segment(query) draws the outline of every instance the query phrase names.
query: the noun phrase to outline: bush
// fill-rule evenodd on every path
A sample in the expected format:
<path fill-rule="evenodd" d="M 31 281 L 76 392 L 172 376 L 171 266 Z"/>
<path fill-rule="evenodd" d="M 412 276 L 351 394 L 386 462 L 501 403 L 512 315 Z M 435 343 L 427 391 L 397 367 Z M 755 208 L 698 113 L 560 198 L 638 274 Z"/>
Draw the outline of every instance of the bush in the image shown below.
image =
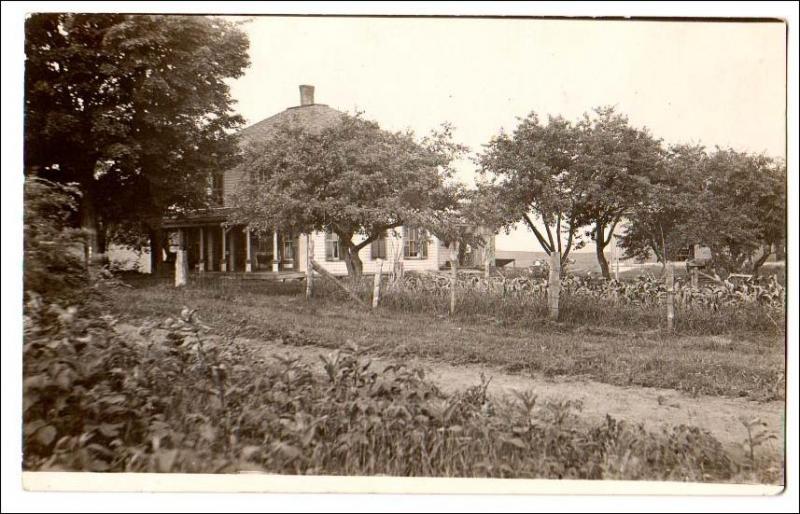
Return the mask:
<path fill-rule="evenodd" d="M 46 301 L 60 303 L 64 305 L 82 301 L 83 291 L 88 285 L 88 277 L 82 254 L 83 248 L 83 236 L 79 230 L 70 227 L 69 220 L 76 215 L 77 188 L 56 184 L 40 178 L 30 177 L 26 179 L 24 191 L 24 289 L 26 295 L 34 293 Z"/>
<path fill-rule="evenodd" d="M 685 425 L 654 433 L 610 419 L 595 427 L 586 426 L 575 416 L 581 405 L 573 402 L 549 402 L 539 405 L 534 394 L 522 393 L 514 400 L 495 400 L 487 397 L 487 380 L 458 394 L 446 396 L 424 378 L 424 372 L 397 365 L 374 371 L 355 346 L 322 358 L 322 369 L 314 369 L 293 359 L 277 357 L 275 363 L 260 363 L 242 343 L 208 339 L 206 327 L 186 308 L 180 317 L 161 324 L 166 331 L 142 330 L 149 342 L 132 343 L 119 339 L 109 328 L 113 320 L 84 320 L 74 310 L 58 313 L 58 332 L 36 330 L 35 318 L 27 325 L 26 372 L 25 463 L 26 469 L 164 472 L 234 472 L 244 470 L 298 474 L 564 478 L 605 478 L 716 481 L 733 479 L 742 465 L 732 459 L 709 433 Z M 28 306 L 33 314 L 45 308 L 39 304 Z"/>

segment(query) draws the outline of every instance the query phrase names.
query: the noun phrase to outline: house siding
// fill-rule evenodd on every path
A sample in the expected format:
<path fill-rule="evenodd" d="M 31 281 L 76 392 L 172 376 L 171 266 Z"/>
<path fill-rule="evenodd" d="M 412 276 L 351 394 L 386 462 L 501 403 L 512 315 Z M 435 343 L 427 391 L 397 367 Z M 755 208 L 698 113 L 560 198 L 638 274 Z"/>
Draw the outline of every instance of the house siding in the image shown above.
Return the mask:
<path fill-rule="evenodd" d="M 233 205 L 232 199 L 237 187 L 244 177 L 244 169 L 236 167 L 238 168 L 226 170 L 223 177 L 223 206 L 227 207 Z"/>
<path fill-rule="evenodd" d="M 383 273 L 391 271 L 394 262 L 399 258 L 405 271 L 434 271 L 439 269 L 440 255 L 440 242 L 432 235 L 428 244 L 428 256 L 424 259 L 411 259 L 402 257 L 403 241 L 399 229 L 397 237 L 390 234 L 386 241 L 387 259 L 383 261 Z M 327 261 L 325 253 L 325 232 L 315 232 L 310 235 L 313 242 L 313 259 L 329 272 L 335 275 L 346 275 L 347 272 L 345 261 Z M 379 268 L 379 260 L 371 258 L 370 244 L 359 251 L 359 256 L 363 262 L 363 274 L 375 274 Z M 299 271 L 307 271 L 306 252 L 306 235 L 301 235 L 299 239 Z M 358 235 L 355 239 L 358 243 L 366 238 Z"/>

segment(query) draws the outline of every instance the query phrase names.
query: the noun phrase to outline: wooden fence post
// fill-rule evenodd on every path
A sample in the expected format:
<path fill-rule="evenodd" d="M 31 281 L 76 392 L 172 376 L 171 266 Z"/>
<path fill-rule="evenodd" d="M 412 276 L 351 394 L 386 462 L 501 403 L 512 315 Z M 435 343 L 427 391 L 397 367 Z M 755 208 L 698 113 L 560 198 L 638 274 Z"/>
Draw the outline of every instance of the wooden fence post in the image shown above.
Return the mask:
<path fill-rule="evenodd" d="M 459 249 L 459 241 L 455 241 L 450 244 L 452 245 L 451 252 L 451 273 L 450 302 L 450 306 L 449 310 L 450 316 L 454 316 L 455 310 L 456 296 L 455 292 L 457 283 L 458 259 Z"/>
<path fill-rule="evenodd" d="M 691 285 L 692 289 L 697 289 L 699 285 L 699 276 L 697 267 L 693 266 L 692 265 L 690 272 L 691 281 Z"/>
<path fill-rule="evenodd" d="M 175 268 L 175 287 L 182 287 L 187 284 L 188 266 L 186 251 L 186 235 L 184 229 L 179 229 L 179 248 L 176 255 Z"/>
<path fill-rule="evenodd" d="M 310 300 L 312 293 L 313 271 L 311 263 L 313 255 L 313 240 L 308 233 L 306 235 L 306 268 L 307 266 L 306 275 L 306 299 Z"/>
<path fill-rule="evenodd" d="M 309 261 L 314 271 L 315 269 L 321 276 L 329 279 L 332 283 L 336 285 L 346 293 L 350 298 L 363 307 L 366 308 L 367 306 L 362 300 L 347 287 L 340 282 L 336 277 L 326 270 L 316 262 L 312 259 Z"/>
<path fill-rule="evenodd" d="M 485 268 L 484 273 L 486 279 L 490 278 L 492 269 L 495 265 L 495 241 L 494 234 L 490 231 L 486 237 L 485 247 L 484 264 Z"/>
<path fill-rule="evenodd" d="M 377 308 L 380 300 L 380 291 L 382 272 L 383 260 L 379 258 L 378 263 L 379 268 L 377 272 L 374 277 L 373 294 L 372 307 L 373 309 Z"/>
<path fill-rule="evenodd" d="M 666 291 L 667 289 L 666 298 L 667 320 L 667 331 L 672 332 L 674 328 L 674 271 L 672 263 L 668 263 L 666 267 Z"/>
<path fill-rule="evenodd" d="M 548 286 L 548 295 L 549 317 L 551 321 L 558 321 L 559 317 L 559 303 L 561 284 L 560 280 L 561 276 L 561 253 L 558 251 L 553 251 L 550 255 L 550 261 L 549 266 L 550 268 Z"/>

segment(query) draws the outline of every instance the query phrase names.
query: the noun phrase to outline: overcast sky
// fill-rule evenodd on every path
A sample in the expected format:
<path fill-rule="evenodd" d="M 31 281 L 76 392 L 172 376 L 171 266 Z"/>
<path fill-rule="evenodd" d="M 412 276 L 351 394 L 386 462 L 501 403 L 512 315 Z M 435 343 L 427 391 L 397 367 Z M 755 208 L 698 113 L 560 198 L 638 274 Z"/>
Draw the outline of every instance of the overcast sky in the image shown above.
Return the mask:
<path fill-rule="evenodd" d="M 243 77 L 231 83 L 238 110 L 250 124 L 299 103 L 298 84 L 315 85 L 317 101 L 348 112 L 359 110 L 388 130 L 412 129 L 422 135 L 446 121 L 456 126 L 455 138 L 475 151 L 501 128 L 513 130 L 517 117 L 533 111 L 575 119 L 595 106 L 611 104 L 627 115 L 635 126 L 645 126 L 667 142 L 696 142 L 711 147 L 718 145 L 784 157 L 785 137 L 785 26 L 778 23 L 729 23 L 468 19 L 306 18 L 254 17 L 242 27 L 250 37 L 251 66 Z M 497 238 L 498 249 L 541 251 L 532 234 L 523 229 Z M 464 162 L 459 171 L 464 183 L 472 183 L 473 166 Z"/>

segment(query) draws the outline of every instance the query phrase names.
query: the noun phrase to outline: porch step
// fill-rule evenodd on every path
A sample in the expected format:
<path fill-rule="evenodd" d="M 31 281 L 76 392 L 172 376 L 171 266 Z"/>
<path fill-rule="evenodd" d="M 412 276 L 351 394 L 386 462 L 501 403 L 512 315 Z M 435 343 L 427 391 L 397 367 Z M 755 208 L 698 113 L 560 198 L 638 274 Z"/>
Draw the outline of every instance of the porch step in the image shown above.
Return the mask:
<path fill-rule="evenodd" d="M 263 280 L 274 281 L 297 280 L 304 280 L 307 275 L 303 272 L 225 272 L 205 272 L 204 274 L 210 277 L 219 278 L 229 280 Z"/>

